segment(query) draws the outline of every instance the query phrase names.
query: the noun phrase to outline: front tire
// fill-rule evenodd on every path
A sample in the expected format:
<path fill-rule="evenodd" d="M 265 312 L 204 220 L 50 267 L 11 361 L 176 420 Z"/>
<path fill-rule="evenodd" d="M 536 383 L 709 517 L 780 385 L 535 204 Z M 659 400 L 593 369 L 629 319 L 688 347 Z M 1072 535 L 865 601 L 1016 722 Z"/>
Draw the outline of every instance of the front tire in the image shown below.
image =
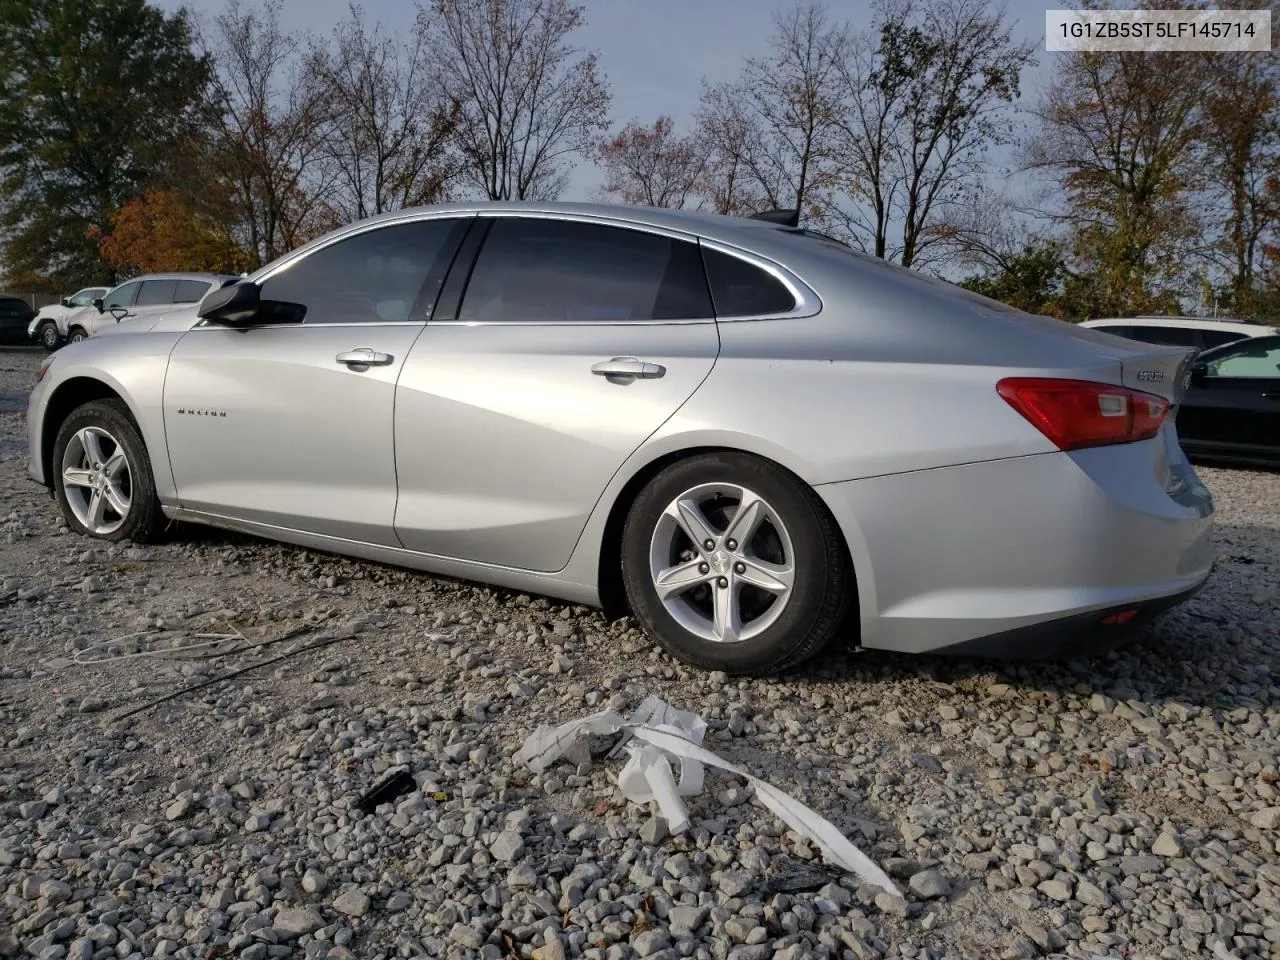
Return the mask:
<path fill-rule="evenodd" d="M 63 423 L 55 439 L 52 464 L 56 498 L 69 526 L 80 534 L 110 541 L 130 540 L 141 543 L 158 541 L 165 522 L 156 493 L 153 475 L 144 442 L 125 405 L 117 399 L 91 401 L 75 409 Z"/>
<path fill-rule="evenodd" d="M 57 325 L 51 322 L 46 322 L 41 324 L 37 331 L 37 338 L 41 345 L 46 351 L 51 353 L 57 350 L 61 342 L 61 338 L 58 332 Z"/>
<path fill-rule="evenodd" d="M 839 630 L 850 604 L 851 572 L 840 531 L 823 504 L 808 486 L 778 466 L 744 453 L 717 453 L 692 457 L 670 466 L 647 484 L 631 507 L 623 533 L 623 578 L 632 611 L 665 650 L 686 663 L 736 674 L 761 674 L 788 668 L 817 653 Z"/>

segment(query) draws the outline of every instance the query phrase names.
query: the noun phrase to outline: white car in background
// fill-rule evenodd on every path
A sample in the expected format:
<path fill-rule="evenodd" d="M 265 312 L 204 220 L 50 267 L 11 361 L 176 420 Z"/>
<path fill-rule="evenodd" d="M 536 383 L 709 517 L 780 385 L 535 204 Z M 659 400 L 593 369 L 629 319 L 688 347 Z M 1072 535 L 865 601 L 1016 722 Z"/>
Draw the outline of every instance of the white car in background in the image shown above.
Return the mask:
<path fill-rule="evenodd" d="M 1085 321 L 1081 326 L 1148 343 L 1189 347 L 1202 351 L 1251 337 L 1270 336 L 1280 332 L 1278 328 L 1226 318 L 1214 318 L 1163 316 L 1141 316 L 1130 318 L 1110 318 Z"/>
<path fill-rule="evenodd" d="M 210 273 L 158 273 L 139 276 L 119 285 L 74 314 L 67 321 L 67 341 L 77 342 L 125 321 L 159 317 L 172 311 L 177 306 L 195 307 L 207 293 L 236 278 L 235 276 Z"/>
<path fill-rule="evenodd" d="M 85 287 L 68 297 L 61 298 L 59 302 L 41 308 L 28 326 L 28 335 L 39 342 L 46 350 L 51 352 L 59 347 L 67 338 L 67 320 L 80 310 L 91 305 L 94 299 L 103 297 L 108 291 L 110 287 Z"/>

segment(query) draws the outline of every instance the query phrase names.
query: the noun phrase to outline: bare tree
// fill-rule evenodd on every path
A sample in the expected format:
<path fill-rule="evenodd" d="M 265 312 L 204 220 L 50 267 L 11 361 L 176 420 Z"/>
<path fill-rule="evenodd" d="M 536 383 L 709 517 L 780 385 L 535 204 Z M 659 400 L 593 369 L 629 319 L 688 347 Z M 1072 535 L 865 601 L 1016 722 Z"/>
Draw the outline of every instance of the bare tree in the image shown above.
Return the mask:
<path fill-rule="evenodd" d="M 422 33 L 414 30 L 404 40 L 383 34 L 381 24 L 367 25 L 362 7 L 352 3 L 347 18 L 336 27 L 327 46 L 312 46 L 308 66 L 323 100 L 322 160 L 332 173 L 333 193 L 330 202 L 341 220 L 353 220 L 394 209 L 440 201 L 458 164 L 451 148 L 461 108 L 440 90 Z"/>
<path fill-rule="evenodd" d="M 839 67 L 849 35 L 846 27 L 831 22 L 825 5 L 810 2 L 776 14 L 769 52 L 764 57 L 748 59 L 740 79 L 732 85 L 708 87 L 703 94 L 700 126 L 718 163 L 745 187 L 744 194 L 759 198 L 761 205 L 773 208 L 797 208 L 811 215 L 822 215 L 824 191 L 834 183 L 836 138 L 842 98 Z"/>
<path fill-rule="evenodd" d="M 439 68 L 444 89 L 461 107 L 456 139 L 462 156 L 462 175 L 490 199 L 551 199 L 563 191 L 571 158 L 587 154 L 606 127 L 610 95 L 594 54 L 583 53 L 569 43 L 569 37 L 584 21 L 584 9 L 562 0 L 435 0 L 431 8 L 419 8 L 419 29 Z"/>
<path fill-rule="evenodd" d="M 600 146 L 597 156 L 608 178 L 603 191 L 619 197 L 625 202 L 667 208 L 683 208 L 693 200 L 696 207 L 701 205 L 700 191 L 708 158 L 704 143 L 692 136 L 678 136 L 670 116 L 660 116 L 650 128 L 631 121 L 615 136 Z"/>
<path fill-rule="evenodd" d="M 299 40 L 283 31 L 280 22 L 280 0 L 272 0 L 256 10 L 242 8 L 238 0 L 230 0 L 225 11 L 215 18 L 212 54 L 216 69 L 215 88 L 221 115 L 217 141 L 218 167 L 229 183 L 232 209 L 239 227 L 241 245 L 259 264 L 275 258 L 328 226 L 320 217 L 323 190 L 308 180 L 321 154 L 320 99 L 301 62 Z"/>
<path fill-rule="evenodd" d="M 895 256 L 907 267 L 924 261 L 939 237 L 935 229 L 948 206 L 962 202 L 983 171 L 982 159 L 990 147 L 1011 141 L 1010 106 L 1019 96 L 1021 70 L 1032 62 L 1033 44 L 1015 42 L 1003 8 L 990 6 L 985 0 L 892 0 L 878 8 L 873 33 L 855 40 L 842 64 L 849 105 L 841 123 L 848 190 L 857 207 L 845 222 L 864 247 L 878 256 Z M 900 242 L 890 245 L 890 232 L 900 228 Z"/>
<path fill-rule="evenodd" d="M 706 159 L 701 189 L 714 212 L 729 215 L 740 215 L 758 212 L 770 206 L 747 159 L 751 146 L 764 136 L 757 119 L 746 110 L 735 86 L 726 84 L 704 85 L 695 136 Z"/>

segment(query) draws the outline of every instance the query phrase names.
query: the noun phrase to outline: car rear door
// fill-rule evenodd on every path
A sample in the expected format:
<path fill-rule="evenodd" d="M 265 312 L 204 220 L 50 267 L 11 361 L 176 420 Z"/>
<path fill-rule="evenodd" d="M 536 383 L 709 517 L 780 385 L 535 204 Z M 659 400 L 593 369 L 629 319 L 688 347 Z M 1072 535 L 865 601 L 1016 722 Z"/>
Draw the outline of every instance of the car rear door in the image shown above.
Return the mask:
<path fill-rule="evenodd" d="M 394 389 L 411 347 L 422 331 L 467 222 L 459 219 L 426 219 L 383 225 L 338 239 L 284 265 L 260 283 L 264 310 L 257 325 L 237 329 L 210 323 L 196 326 L 183 336 L 172 352 L 164 387 L 164 421 L 172 467 L 181 506 L 205 513 L 355 541 L 395 546 L 393 527 L 397 487 L 393 439 Z"/>
<path fill-rule="evenodd" d="M 1243 456 L 1274 457 L 1280 453 L 1280 338 L 1249 338 L 1209 355 L 1202 370 L 1198 370 L 1177 414 L 1177 433 L 1190 448 L 1204 453 Z"/>
<path fill-rule="evenodd" d="M 693 238 L 604 223 L 536 215 L 482 217 L 469 237 L 434 316 L 408 358 L 396 395 L 396 465 L 400 489 L 395 529 L 404 547 L 446 557 L 537 571 L 555 571 L 565 566 L 600 495 L 623 462 L 689 398 L 710 372 L 719 350 L 719 338 L 697 243 Z"/>

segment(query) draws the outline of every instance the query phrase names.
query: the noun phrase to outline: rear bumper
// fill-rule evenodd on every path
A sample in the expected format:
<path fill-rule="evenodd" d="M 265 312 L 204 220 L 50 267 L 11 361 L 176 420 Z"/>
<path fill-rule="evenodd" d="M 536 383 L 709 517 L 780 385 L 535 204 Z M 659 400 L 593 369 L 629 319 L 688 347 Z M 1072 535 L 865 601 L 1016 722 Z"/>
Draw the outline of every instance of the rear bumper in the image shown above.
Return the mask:
<path fill-rule="evenodd" d="M 903 651 L 976 653 L 983 648 L 1003 656 L 1031 657 L 1054 654 L 1073 633 L 1087 632 L 1109 613 L 1167 607 L 1200 588 L 1210 574 L 1214 557 L 1211 498 L 1175 445 L 1166 452 L 1161 438 L 1139 443 L 1065 453 L 1052 453 L 817 486 L 844 531 L 858 579 L 862 647 Z M 1182 489 L 1170 494 L 1153 462 L 1182 479 Z"/>

